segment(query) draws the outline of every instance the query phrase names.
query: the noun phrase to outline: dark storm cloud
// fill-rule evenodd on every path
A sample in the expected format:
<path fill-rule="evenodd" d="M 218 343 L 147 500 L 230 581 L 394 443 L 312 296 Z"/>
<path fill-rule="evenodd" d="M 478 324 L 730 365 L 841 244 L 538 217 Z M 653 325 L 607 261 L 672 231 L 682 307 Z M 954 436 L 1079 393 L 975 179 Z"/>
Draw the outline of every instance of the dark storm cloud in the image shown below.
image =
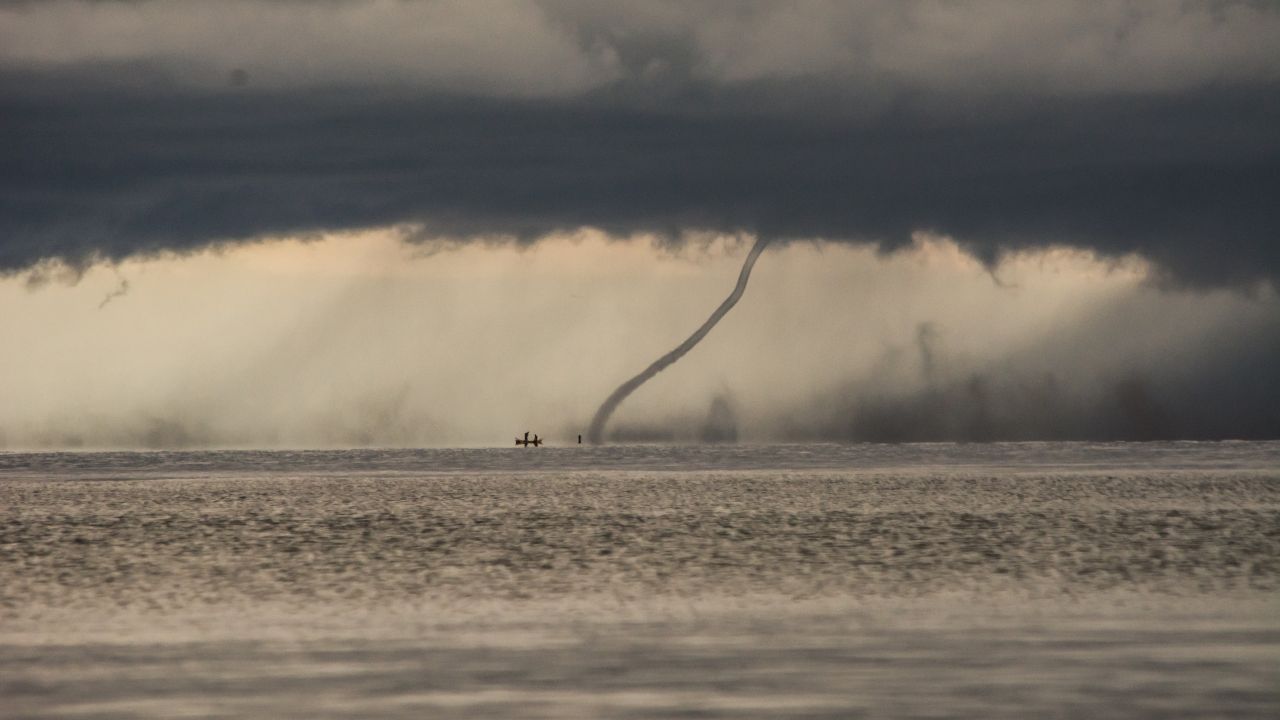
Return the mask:
<path fill-rule="evenodd" d="M 48 22 L 30 5 L 1 16 L 21 42 L 0 54 L 0 271 L 22 271 L 50 258 L 75 265 L 282 234 L 400 223 L 422 224 L 424 235 L 513 235 L 523 239 L 590 224 L 618 234 L 652 230 L 675 238 L 688 229 L 747 230 L 775 237 L 870 241 L 894 248 L 919 229 L 951 234 L 984 259 L 1012 249 L 1065 242 L 1114 256 L 1138 252 L 1193 285 L 1244 282 L 1280 277 L 1280 52 L 1267 43 L 1280 25 L 1273 6 L 1236 3 L 1121 5 L 1091 3 L 1030 12 L 1000 3 L 957 15 L 945 4 L 813 4 L 787 17 L 774 4 L 611 7 L 590 3 L 518 4 L 535 21 L 500 54 L 483 31 L 491 21 L 470 4 L 236 3 L 225 12 L 249 35 L 303 17 L 297 39 L 281 32 L 278 56 L 309 61 L 276 66 L 268 50 L 226 51 L 229 39 L 193 31 L 141 36 L 137 49 L 77 24 L 80 48 L 50 49 L 37 38 L 107 4 L 57 3 Z M 388 8 L 456 17 L 453 54 L 414 59 L 417 36 L 398 36 L 394 16 L 354 19 L 357 10 Z M 342 38 L 384 26 L 389 50 L 367 43 L 352 50 Z M 238 70 L 253 83 L 227 83 Z"/>
<path fill-rule="evenodd" d="M 1002 248 L 1051 243 L 1078 243 L 1111 255 L 1140 251 L 1185 278 L 1209 282 L 1274 277 L 1280 270 L 1280 132 L 1280 93 L 1239 88 L 1176 98 L 1134 98 L 1056 105 L 999 119 L 935 123 L 909 110 L 839 123 L 717 112 L 717 102 L 693 99 L 684 105 L 706 111 L 669 112 L 598 100 L 532 101 L 428 98 L 309 92 L 233 95 L 146 91 L 81 92 L 66 98 L 15 86 L 34 79 L 8 77 L 0 105 L 0 188 L 0 268 L 17 271 L 48 257 L 76 263 L 167 250 L 184 251 L 222 240 L 403 222 L 423 222 L 431 234 L 511 233 L 528 239 L 553 230 L 591 225 L 617 232 L 649 230 L 678 234 L 682 228 L 746 229 L 784 237 L 820 237 L 903 242 L 917 228 L 952 233 L 986 257 Z"/>

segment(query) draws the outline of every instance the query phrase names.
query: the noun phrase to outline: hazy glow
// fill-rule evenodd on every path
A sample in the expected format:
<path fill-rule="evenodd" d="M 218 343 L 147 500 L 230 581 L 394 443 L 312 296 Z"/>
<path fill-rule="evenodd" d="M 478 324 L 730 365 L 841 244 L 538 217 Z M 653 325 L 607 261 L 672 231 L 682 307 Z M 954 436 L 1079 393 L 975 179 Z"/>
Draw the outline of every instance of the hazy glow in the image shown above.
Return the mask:
<path fill-rule="evenodd" d="M 611 239 L 592 229 L 547 239 L 534 246 L 470 243 L 437 253 L 401 241 L 407 230 L 390 228 L 311 241 L 281 240 L 212 253 L 92 268 L 76 285 L 53 283 L 31 290 L 20 277 L 0 281 L 0 397 L 0 445 L 7 447 L 278 446 L 503 444 L 527 428 L 562 443 L 583 431 L 596 406 L 613 387 L 689 334 L 732 286 L 752 237 L 700 237 L 678 249 L 658 249 L 651 238 Z M 677 437 L 694 437 L 715 397 L 729 398 L 743 440 L 783 437 L 797 409 L 873 378 L 877 390 L 903 389 L 1007 362 L 1028 373 L 1051 372 L 1080 387 L 1136 369 L 1147 373 L 1173 354 L 1184 368 L 1275 319 L 1275 304 L 1230 293 L 1179 295 L 1147 288 L 1142 262 L 1102 263 L 1083 252 L 1056 250 L 1016 255 L 990 273 L 947 239 L 920 235 L 911 250 L 884 256 L 867 247 L 806 243 L 774 246 L 760 259 L 751 291 L 701 346 L 630 399 L 614 420 L 621 427 L 662 428 Z"/>

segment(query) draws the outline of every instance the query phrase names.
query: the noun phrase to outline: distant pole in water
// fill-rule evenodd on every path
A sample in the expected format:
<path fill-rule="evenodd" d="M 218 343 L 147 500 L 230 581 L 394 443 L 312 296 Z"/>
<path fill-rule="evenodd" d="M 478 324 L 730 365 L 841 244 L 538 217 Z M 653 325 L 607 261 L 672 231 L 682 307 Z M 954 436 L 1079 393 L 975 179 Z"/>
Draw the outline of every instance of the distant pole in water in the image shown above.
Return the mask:
<path fill-rule="evenodd" d="M 601 405 L 593 418 L 587 433 L 590 444 L 599 444 L 603 439 L 604 428 L 611 415 L 626 397 L 658 373 L 681 358 L 702 340 L 710 331 L 733 307 L 743 295 L 754 264 L 769 242 L 769 236 L 759 236 L 750 250 L 741 269 L 736 285 L 730 294 L 701 326 L 688 338 L 674 349 L 659 358 L 638 374 L 618 387 Z"/>

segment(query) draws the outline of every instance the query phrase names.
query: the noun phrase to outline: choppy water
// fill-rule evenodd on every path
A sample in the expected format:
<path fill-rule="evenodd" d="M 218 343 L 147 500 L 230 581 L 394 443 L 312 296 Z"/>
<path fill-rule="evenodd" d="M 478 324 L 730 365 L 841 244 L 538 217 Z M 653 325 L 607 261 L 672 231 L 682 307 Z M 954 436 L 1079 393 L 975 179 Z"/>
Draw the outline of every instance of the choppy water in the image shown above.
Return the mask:
<path fill-rule="evenodd" d="M 1031 444 L 638 447 L 300 452 L 0 453 L 0 717 L 1191 717 L 1275 717 L 1280 706 L 1280 443 Z"/>

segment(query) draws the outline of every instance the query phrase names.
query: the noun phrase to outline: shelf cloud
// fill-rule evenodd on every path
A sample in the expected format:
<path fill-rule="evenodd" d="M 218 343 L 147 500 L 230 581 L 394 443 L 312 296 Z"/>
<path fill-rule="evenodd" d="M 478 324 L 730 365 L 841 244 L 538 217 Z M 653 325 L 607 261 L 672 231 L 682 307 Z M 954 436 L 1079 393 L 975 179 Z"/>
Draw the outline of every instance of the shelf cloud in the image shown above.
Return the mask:
<path fill-rule="evenodd" d="M 0 273 L 92 264 L 281 236 L 400 224 L 419 228 L 416 237 L 537 239 L 553 232 L 593 226 L 618 235 L 653 231 L 676 241 L 691 229 L 901 246 L 918 230 L 949 234 L 984 261 L 1016 249 L 1072 244 L 1108 258 L 1136 254 L 1152 260 L 1170 281 L 1199 286 L 1272 282 L 1280 272 L 1280 209 L 1280 10 L 1262 3 L 1060 3 L 1051 8 L 981 3 L 962 10 L 948 3 L 646 4 L 629 7 L 567 2 L 455 3 L 334 2 L 165 2 L 8 2 L 0 10 Z"/>

